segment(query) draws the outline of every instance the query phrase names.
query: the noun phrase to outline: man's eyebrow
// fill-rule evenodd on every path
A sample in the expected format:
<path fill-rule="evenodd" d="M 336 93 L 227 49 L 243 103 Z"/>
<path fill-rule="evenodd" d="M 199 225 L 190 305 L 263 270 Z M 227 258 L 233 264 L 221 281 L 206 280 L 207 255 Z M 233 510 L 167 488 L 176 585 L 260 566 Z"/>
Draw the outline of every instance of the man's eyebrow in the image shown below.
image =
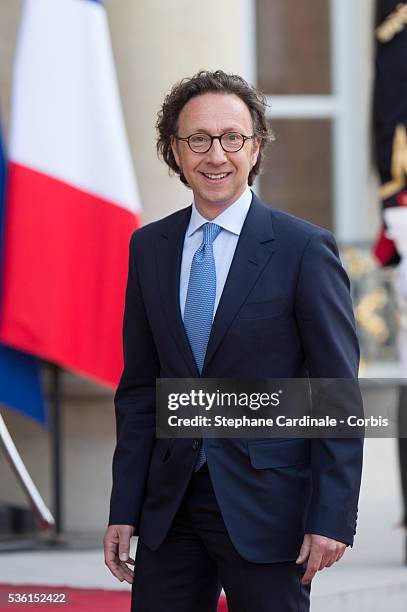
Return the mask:
<path fill-rule="evenodd" d="M 232 132 L 245 133 L 245 131 L 240 127 L 238 127 L 235 125 L 223 129 L 221 133 L 227 133 Z M 211 131 L 205 128 L 196 128 L 190 133 L 202 133 L 209 134 L 210 132 Z"/>

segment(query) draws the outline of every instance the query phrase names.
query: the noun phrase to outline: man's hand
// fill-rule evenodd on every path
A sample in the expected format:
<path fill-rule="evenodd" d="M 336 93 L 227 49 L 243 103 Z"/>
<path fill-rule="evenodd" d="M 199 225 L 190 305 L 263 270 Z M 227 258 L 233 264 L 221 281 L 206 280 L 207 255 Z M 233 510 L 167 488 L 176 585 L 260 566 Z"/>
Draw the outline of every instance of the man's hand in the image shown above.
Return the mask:
<path fill-rule="evenodd" d="M 104 541 L 104 549 L 105 563 L 113 575 L 121 582 L 126 581 L 132 585 L 134 578 L 134 572 L 129 569 L 126 564 L 128 563 L 134 566 L 135 560 L 129 557 L 130 543 L 130 538 L 134 535 L 135 527 L 128 525 L 110 525 L 105 532 Z"/>
<path fill-rule="evenodd" d="M 297 564 L 303 564 L 308 558 L 307 568 L 302 580 L 302 584 L 307 585 L 312 581 L 317 571 L 330 566 L 341 559 L 346 549 L 346 544 L 324 536 L 312 534 L 305 534 L 299 556 L 296 561 Z"/>

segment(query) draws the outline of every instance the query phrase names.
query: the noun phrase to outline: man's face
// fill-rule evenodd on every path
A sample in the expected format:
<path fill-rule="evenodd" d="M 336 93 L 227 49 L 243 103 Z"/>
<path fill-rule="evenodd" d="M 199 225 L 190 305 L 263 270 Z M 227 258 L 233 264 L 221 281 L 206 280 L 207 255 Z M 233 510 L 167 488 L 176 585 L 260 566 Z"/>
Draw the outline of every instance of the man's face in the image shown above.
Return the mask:
<path fill-rule="evenodd" d="M 224 152 L 218 140 L 214 140 L 208 153 L 196 153 L 190 150 L 188 142 L 173 140 L 172 146 L 175 159 L 193 192 L 196 205 L 200 213 L 209 218 L 214 218 L 238 199 L 245 189 L 250 171 L 257 161 L 260 139 L 247 140 L 241 150 L 236 152 Z M 253 134 L 252 120 L 248 107 L 239 97 L 233 94 L 208 93 L 193 98 L 183 107 L 178 120 L 178 136 L 186 137 L 199 132 L 214 136 L 219 136 L 228 132 L 235 132 L 248 136 Z"/>

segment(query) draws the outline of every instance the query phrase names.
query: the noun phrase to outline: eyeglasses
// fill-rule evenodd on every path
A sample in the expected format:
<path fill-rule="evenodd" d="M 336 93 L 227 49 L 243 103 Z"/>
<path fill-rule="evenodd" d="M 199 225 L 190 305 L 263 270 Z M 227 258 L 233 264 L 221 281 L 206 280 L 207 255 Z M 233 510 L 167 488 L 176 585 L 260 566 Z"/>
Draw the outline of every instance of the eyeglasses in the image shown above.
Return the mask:
<path fill-rule="evenodd" d="M 255 138 L 255 135 L 248 136 L 235 132 L 229 132 L 218 136 L 213 136 L 203 133 L 195 133 L 185 138 L 175 136 L 175 140 L 187 142 L 190 149 L 196 153 L 207 153 L 211 148 L 214 140 L 218 139 L 222 148 L 225 152 L 236 152 L 242 149 L 246 141 Z"/>

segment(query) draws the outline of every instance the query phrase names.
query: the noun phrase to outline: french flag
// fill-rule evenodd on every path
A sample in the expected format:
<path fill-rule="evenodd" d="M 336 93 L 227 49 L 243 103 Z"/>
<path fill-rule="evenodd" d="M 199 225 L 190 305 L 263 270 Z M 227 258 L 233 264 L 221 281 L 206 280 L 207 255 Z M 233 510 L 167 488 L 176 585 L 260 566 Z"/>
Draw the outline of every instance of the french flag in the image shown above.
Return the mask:
<path fill-rule="evenodd" d="M 48 418 L 42 386 L 40 367 L 38 360 L 34 357 L 0 344 L 0 408 L 2 404 L 19 412 L 25 416 L 32 418 L 44 426 L 48 426 Z M 2 308 L 1 289 L 2 285 L 3 233 L 3 221 L 5 214 L 5 202 L 4 198 L 7 170 L 6 158 L 3 146 L 0 121 L 0 317 Z"/>
<path fill-rule="evenodd" d="M 140 202 L 123 119 L 112 54 L 106 12 L 101 2 L 94 0 L 25 0 L 14 69 L 9 153 L 10 163 L 7 191 L 7 213 L 5 225 L 4 282 L 3 308 L 0 323 L 0 342 L 40 357 L 109 385 L 117 385 L 122 367 L 121 331 L 130 236 L 140 223 Z"/>

